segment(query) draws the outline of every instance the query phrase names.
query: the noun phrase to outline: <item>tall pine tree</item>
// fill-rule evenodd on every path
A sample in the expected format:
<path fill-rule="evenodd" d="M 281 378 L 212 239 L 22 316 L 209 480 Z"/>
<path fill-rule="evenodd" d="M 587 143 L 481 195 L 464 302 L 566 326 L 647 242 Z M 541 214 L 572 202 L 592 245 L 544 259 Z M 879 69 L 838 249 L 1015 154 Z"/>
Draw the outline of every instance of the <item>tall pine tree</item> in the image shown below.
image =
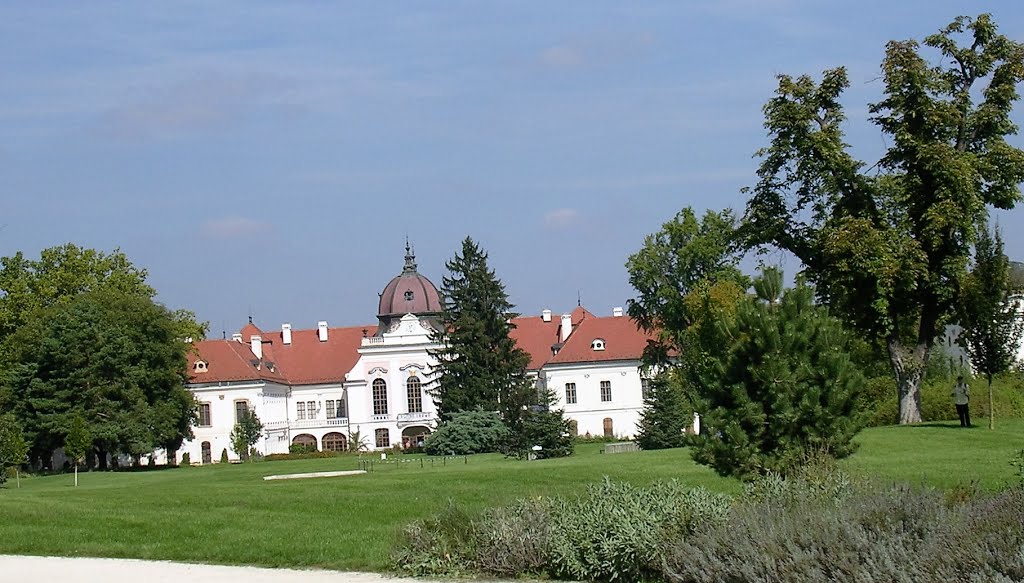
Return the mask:
<path fill-rule="evenodd" d="M 538 390 L 533 379 L 526 374 L 530 356 L 515 344 L 510 335 L 514 313 L 503 285 L 487 263 L 487 254 L 468 236 L 463 242 L 461 253 L 445 264 L 449 274 L 442 281 L 442 309 L 439 328 L 432 338 L 441 347 L 431 353 L 438 361 L 428 391 L 436 403 L 442 423 L 451 419 L 454 413 L 477 410 L 499 412 L 512 437 L 502 449 L 510 454 L 523 455 L 528 447 L 549 444 L 562 456 L 572 452 L 561 439 L 569 431 L 560 411 L 550 411 L 549 397 Z"/>
<path fill-rule="evenodd" d="M 637 443 L 643 450 L 650 450 L 683 447 L 686 443 L 686 429 L 691 425 L 693 407 L 685 396 L 683 387 L 685 383 L 679 369 L 667 369 L 650 381 L 650 393 L 644 397 L 644 407 L 638 427 Z"/>
<path fill-rule="evenodd" d="M 468 236 L 462 243 L 462 252 L 446 263 L 449 275 L 442 279 L 442 309 L 439 328 L 432 338 L 442 347 L 431 353 L 438 361 L 429 391 L 436 404 L 442 421 L 448 421 L 453 413 L 472 410 L 501 411 L 501 403 L 529 380 L 525 375 L 530 356 L 517 346 L 510 336 L 513 305 L 509 301 L 503 285 L 487 263 L 487 254 Z"/>

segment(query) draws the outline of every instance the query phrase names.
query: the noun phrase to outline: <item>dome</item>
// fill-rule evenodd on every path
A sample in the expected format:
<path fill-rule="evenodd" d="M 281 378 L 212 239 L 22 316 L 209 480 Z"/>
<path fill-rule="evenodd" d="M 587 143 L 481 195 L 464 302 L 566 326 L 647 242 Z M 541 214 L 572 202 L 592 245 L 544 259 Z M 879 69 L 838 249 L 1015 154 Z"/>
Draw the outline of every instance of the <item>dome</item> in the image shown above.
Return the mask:
<path fill-rule="evenodd" d="M 407 242 L 406 248 L 405 265 L 401 274 L 393 278 L 386 286 L 380 295 L 378 317 L 383 318 L 390 316 L 401 316 L 408 313 L 419 315 L 424 314 L 433 314 L 441 312 L 440 297 L 436 287 L 428 278 L 418 273 L 414 255 Z"/>

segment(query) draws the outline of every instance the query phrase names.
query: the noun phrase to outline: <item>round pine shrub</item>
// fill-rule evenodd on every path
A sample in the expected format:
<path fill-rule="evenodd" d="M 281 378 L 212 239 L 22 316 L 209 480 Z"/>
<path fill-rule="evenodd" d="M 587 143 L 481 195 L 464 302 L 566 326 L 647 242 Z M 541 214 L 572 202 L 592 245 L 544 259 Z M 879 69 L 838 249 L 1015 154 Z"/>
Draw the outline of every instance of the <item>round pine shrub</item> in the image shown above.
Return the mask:
<path fill-rule="evenodd" d="M 465 455 L 498 451 L 508 438 L 508 430 L 496 413 L 477 410 L 453 414 L 450 420 L 439 425 L 436 431 L 427 437 L 424 444 L 424 451 L 430 455 Z"/>

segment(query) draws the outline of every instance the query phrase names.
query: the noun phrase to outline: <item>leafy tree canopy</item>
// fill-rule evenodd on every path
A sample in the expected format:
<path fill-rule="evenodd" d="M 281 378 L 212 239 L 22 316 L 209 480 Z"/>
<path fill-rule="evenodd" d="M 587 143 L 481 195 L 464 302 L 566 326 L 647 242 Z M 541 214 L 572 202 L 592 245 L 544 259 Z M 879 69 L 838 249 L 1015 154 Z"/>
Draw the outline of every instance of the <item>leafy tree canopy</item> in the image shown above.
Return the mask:
<path fill-rule="evenodd" d="M 8 466 L 18 466 L 25 462 L 28 449 L 21 427 L 14 415 L 10 413 L 0 414 L 0 486 L 4 483 L 7 477 L 6 470 Z"/>
<path fill-rule="evenodd" d="M 986 226 L 982 226 L 975 248 L 974 265 L 962 286 L 958 320 L 962 328 L 958 341 L 967 353 L 975 370 L 987 379 L 989 390 L 990 429 L 994 423 L 992 384 L 993 377 L 1010 369 L 1015 360 L 1024 332 L 1024 317 L 1021 306 L 1011 297 L 1010 262 L 1004 254 L 1002 236 L 997 228 L 993 235 Z"/>
<path fill-rule="evenodd" d="M 232 448 L 240 457 L 243 461 L 249 459 L 253 447 L 263 435 L 263 425 L 255 411 L 249 410 L 237 421 L 229 437 Z"/>
<path fill-rule="evenodd" d="M 83 418 L 103 466 L 108 452 L 137 456 L 161 447 L 175 448 L 191 434 L 190 427 L 195 414 L 192 396 L 184 386 L 188 345 L 179 338 L 180 329 L 173 314 L 150 299 L 111 290 L 99 290 L 78 295 L 65 304 L 44 309 L 12 335 L 5 355 L 4 374 L 0 381 L 8 389 L 14 413 L 23 424 L 34 455 L 41 459 L 63 444 L 75 417 Z"/>
<path fill-rule="evenodd" d="M 1006 142 L 1017 130 L 1010 116 L 1024 72 L 1024 46 L 999 34 L 990 16 L 960 17 L 921 44 L 914 40 L 889 42 L 882 66 L 884 98 L 868 108 L 889 146 L 882 157 L 871 165 L 853 157 L 841 131 L 846 119 L 840 97 L 849 84 L 845 68 L 827 70 L 819 83 L 806 76 L 780 75 L 777 92 L 764 109 L 770 144 L 759 152 L 762 162 L 748 203 L 744 230 L 750 245 L 771 244 L 796 254 L 820 297 L 851 323 L 886 344 L 897 383 L 901 423 L 920 421 L 920 384 L 934 340 L 955 311 L 977 225 L 985 218 L 988 207 L 1011 208 L 1021 199 L 1019 186 L 1024 178 L 1024 152 Z"/>
<path fill-rule="evenodd" d="M 0 341 L 10 336 L 21 326 L 29 322 L 33 315 L 44 309 L 67 304 L 80 294 L 93 291 L 107 291 L 120 295 L 153 299 L 157 292 L 146 283 L 147 271 L 134 266 L 123 252 L 116 250 L 110 254 L 68 243 L 43 250 L 38 259 L 28 259 L 21 251 L 12 256 L 0 258 Z M 196 323 L 194 314 L 186 310 L 180 310 L 173 313 L 180 337 L 199 339 L 205 336 L 206 324 Z"/>

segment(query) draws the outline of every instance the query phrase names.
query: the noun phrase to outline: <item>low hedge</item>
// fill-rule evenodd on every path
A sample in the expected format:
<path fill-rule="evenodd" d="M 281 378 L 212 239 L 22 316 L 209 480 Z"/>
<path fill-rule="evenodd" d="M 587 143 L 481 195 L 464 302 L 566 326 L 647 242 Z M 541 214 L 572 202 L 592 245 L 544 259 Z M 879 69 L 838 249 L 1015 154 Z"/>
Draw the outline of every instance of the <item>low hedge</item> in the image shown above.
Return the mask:
<path fill-rule="evenodd" d="M 574 498 L 531 498 L 473 515 L 453 504 L 440 515 L 407 526 L 394 555 L 399 569 L 413 575 L 481 575 L 601 581 L 636 581 L 745 583 L 843 581 L 977 581 L 1005 582 L 1024 581 L 1024 488 L 1018 485 L 996 494 L 963 490 L 954 496 L 933 489 L 856 482 L 833 467 L 811 465 L 789 478 L 769 474 L 754 481 L 740 497 L 732 498 L 670 482 L 643 488 L 607 481 Z"/>

